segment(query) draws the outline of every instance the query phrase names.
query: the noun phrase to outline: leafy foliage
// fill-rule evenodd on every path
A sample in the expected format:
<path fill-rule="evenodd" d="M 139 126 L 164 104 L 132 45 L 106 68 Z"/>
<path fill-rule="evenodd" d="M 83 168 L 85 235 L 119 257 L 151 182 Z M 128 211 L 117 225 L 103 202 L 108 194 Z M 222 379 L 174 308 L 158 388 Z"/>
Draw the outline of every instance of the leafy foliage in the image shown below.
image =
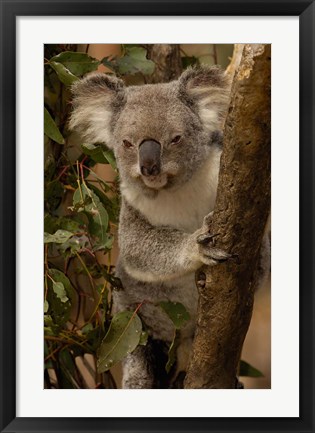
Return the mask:
<path fill-rule="evenodd" d="M 95 71 L 104 63 L 112 72 L 121 76 L 135 74 L 148 75 L 154 71 L 155 64 L 146 58 L 146 50 L 138 46 L 123 46 L 123 54 L 118 58 L 105 58 L 99 61 L 85 53 L 76 51 L 76 45 L 45 45 L 44 144 L 45 148 L 44 229 L 45 266 L 44 297 L 45 363 L 45 386 L 51 388 L 84 388 L 88 386 L 78 362 L 79 358 L 91 377 L 96 387 L 117 387 L 110 371 L 110 363 L 115 364 L 139 344 L 146 344 L 148 336 L 137 314 L 126 311 L 112 316 L 112 291 L 121 289 L 121 283 L 114 275 L 111 256 L 119 214 L 119 200 L 116 163 L 113 153 L 102 144 L 92 144 L 73 139 L 67 127 L 71 104 L 70 86 L 85 74 Z M 114 181 L 104 179 L 97 174 L 96 164 L 106 164 L 116 173 Z M 86 355 L 92 356 L 93 362 L 87 360 Z"/>
<path fill-rule="evenodd" d="M 116 313 L 112 320 L 109 329 L 102 342 L 99 350 L 97 366 L 100 373 L 108 370 L 115 364 L 120 361 L 137 347 L 139 343 L 142 330 L 142 324 L 140 319 L 137 314 L 127 311 Z"/>
<path fill-rule="evenodd" d="M 130 46 L 132 47 L 124 46 L 124 54 L 122 57 L 110 60 L 107 58 L 102 59 L 102 64 L 110 68 L 116 73 L 120 75 L 133 74 L 140 73 L 144 75 L 150 75 L 154 72 L 155 66 L 154 62 L 146 58 L 146 51 L 144 48 L 136 46 Z"/>

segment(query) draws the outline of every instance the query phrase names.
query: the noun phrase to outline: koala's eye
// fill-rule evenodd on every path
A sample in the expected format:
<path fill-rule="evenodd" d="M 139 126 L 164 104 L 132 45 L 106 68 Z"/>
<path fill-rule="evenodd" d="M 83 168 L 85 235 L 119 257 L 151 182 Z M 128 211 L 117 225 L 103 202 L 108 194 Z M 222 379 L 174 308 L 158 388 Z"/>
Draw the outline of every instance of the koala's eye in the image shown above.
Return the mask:
<path fill-rule="evenodd" d="M 129 148 L 133 147 L 133 144 L 127 140 L 123 140 L 123 145 L 125 148 Z"/>
<path fill-rule="evenodd" d="M 171 142 L 172 144 L 176 144 L 180 142 L 181 138 L 181 137 L 182 136 L 178 135 L 174 137 Z"/>

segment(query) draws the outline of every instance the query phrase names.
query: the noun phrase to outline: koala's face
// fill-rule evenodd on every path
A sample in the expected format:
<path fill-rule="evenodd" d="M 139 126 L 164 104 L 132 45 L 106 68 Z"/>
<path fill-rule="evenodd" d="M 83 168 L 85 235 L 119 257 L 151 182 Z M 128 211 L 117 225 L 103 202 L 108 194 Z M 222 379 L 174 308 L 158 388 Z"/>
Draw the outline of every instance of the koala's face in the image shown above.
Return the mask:
<path fill-rule="evenodd" d="M 164 189 L 174 189 L 187 182 L 205 161 L 210 151 L 211 134 L 221 127 L 222 116 L 227 104 L 226 79 L 220 69 L 203 67 L 199 69 L 190 69 L 183 73 L 179 80 L 166 84 L 145 85 L 126 88 L 121 80 L 102 74 L 91 75 L 74 86 L 74 108 L 70 125 L 74 129 L 78 129 L 90 142 L 103 142 L 114 150 L 122 183 L 148 194 Z"/>
<path fill-rule="evenodd" d="M 146 191 L 148 189 L 175 188 L 190 178 L 193 173 L 203 162 L 209 149 L 209 133 L 203 129 L 198 115 L 178 98 L 174 84 L 166 84 L 141 86 L 128 89 L 125 104 L 117 118 L 113 131 L 113 143 L 121 178 L 124 182 Z"/>

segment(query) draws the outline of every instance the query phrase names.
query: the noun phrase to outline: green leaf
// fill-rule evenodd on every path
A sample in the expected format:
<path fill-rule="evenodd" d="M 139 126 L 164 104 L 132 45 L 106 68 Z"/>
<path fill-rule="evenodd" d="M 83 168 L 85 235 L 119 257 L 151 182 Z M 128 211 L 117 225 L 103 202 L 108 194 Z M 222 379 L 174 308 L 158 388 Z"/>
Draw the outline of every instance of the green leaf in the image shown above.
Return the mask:
<path fill-rule="evenodd" d="M 74 360 L 71 354 L 68 350 L 61 350 L 58 355 L 61 370 L 60 373 L 60 377 L 62 384 L 62 388 L 65 389 L 75 389 L 79 388 L 78 384 L 75 378 L 76 368 Z"/>
<path fill-rule="evenodd" d="M 145 346 L 147 344 L 148 338 L 148 332 L 146 331 L 142 331 L 140 336 L 139 345 L 141 345 Z"/>
<path fill-rule="evenodd" d="M 239 370 L 239 376 L 258 377 L 264 377 L 263 373 L 248 363 L 242 360 L 240 361 Z"/>
<path fill-rule="evenodd" d="M 179 347 L 180 339 L 180 333 L 178 329 L 176 329 L 174 335 L 174 337 L 168 352 L 168 360 L 165 367 L 166 372 L 169 373 L 176 360 L 176 356 L 178 345 Z"/>
<path fill-rule="evenodd" d="M 109 329 L 102 342 L 98 353 L 97 366 L 98 372 L 101 373 L 110 369 L 114 365 L 122 360 L 126 355 L 130 353 L 138 346 L 142 329 L 142 324 L 140 319 L 134 312 L 125 311 L 116 314 L 113 318 Z"/>
<path fill-rule="evenodd" d="M 93 331 L 93 327 L 92 323 L 87 323 L 81 330 L 82 334 L 86 334 L 91 331 Z"/>
<path fill-rule="evenodd" d="M 57 230 L 57 225 L 56 223 L 57 219 L 58 218 L 54 217 L 48 213 L 45 213 L 44 218 L 44 232 L 52 234 Z M 44 234 L 44 240 L 45 238 L 45 233 Z"/>
<path fill-rule="evenodd" d="M 181 329 L 186 323 L 190 318 L 190 316 L 183 304 L 179 303 L 167 302 L 160 302 L 159 304 L 160 306 L 169 317 L 172 321 L 176 329 Z"/>
<path fill-rule="evenodd" d="M 46 108 L 44 106 L 44 131 L 46 135 L 54 141 L 60 144 L 64 144 L 66 142 L 65 141 L 57 126 L 55 122 Z"/>
<path fill-rule="evenodd" d="M 62 272 L 57 269 L 53 268 L 50 268 L 48 272 L 48 273 L 53 281 L 57 282 L 61 282 L 65 288 L 66 291 L 68 296 L 71 298 L 73 297 L 73 289 L 71 284 L 67 276 Z"/>
<path fill-rule="evenodd" d="M 75 367 L 74 361 L 69 351 L 65 350 L 61 350 L 59 353 L 59 360 L 71 374 L 72 375 L 75 371 L 76 368 Z"/>
<path fill-rule="evenodd" d="M 70 252 L 71 255 L 75 255 L 76 252 L 79 252 L 89 246 L 89 240 L 86 235 L 82 235 L 84 236 L 74 236 L 72 237 L 67 241 L 60 245 L 60 248 L 59 248 L 61 252 L 66 252 L 66 251 Z"/>
<path fill-rule="evenodd" d="M 45 300 L 44 303 L 44 313 L 47 313 L 49 308 L 49 304 L 47 300 Z"/>
<path fill-rule="evenodd" d="M 64 194 L 64 189 L 62 184 L 58 181 L 52 181 L 54 182 L 50 182 L 46 183 L 45 188 L 45 206 L 47 210 L 51 212 L 55 210 L 60 204 L 63 196 Z"/>
<path fill-rule="evenodd" d="M 70 232 L 75 233 L 80 231 L 81 226 L 80 222 L 74 220 L 74 219 L 67 217 L 59 217 L 56 222 L 58 225 L 60 229 Z"/>
<path fill-rule="evenodd" d="M 116 161 L 114 155 L 112 151 L 108 149 L 103 149 L 103 153 L 105 158 L 110 165 L 115 171 L 117 168 L 117 166 Z"/>
<path fill-rule="evenodd" d="M 116 64 L 114 60 L 108 60 L 113 57 L 104 57 L 101 61 L 102 64 L 106 67 L 112 70 L 113 71 L 117 70 L 116 69 Z"/>
<path fill-rule="evenodd" d="M 59 326 L 55 324 L 53 320 L 51 315 L 45 314 L 44 317 L 44 334 L 46 335 L 55 336 L 53 335 L 58 335 L 59 331 Z"/>
<path fill-rule="evenodd" d="M 74 75 L 61 63 L 53 62 L 53 61 L 49 63 L 51 67 L 55 70 L 60 81 L 64 84 L 68 86 L 71 86 L 74 82 L 78 80 L 79 78 Z"/>
<path fill-rule="evenodd" d="M 71 73 L 77 76 L 81 76 L 89 72 L 96 71 L 101 62 L 92 57 L 85 53 L 77 52 L 66 51 L 57 55 L 49 60 L 51 61 L 63 64 Z"/>
<path fill-rule="evenodd" d="M 119 201 L 117 195 L 110 198 L 102 191 L 93 184 L 89 182 L 87 182 L 87 183 L 89 187 L 98 197 L 104 206 L 108 214 L 109 218 L 109 220 L 115 223 L 118 223 L 119 217 Z"/>
<path fill-rule="evenodd" d="M 107 232 L 109 218 L 106 210 L 97 195 L 90 189 L 84 184 L 81 184 L 79 188 L 75 192 L 73 196 L 73 209 L 76 209 L 78 212 L 83 211 L 86 213 L 89 219 L 89 229 L 90 233 L 96 240 L 94 247 L 98 249 L 99 248 L 107 248 L 111 245 L 108 244 L 110 238 Z"/>
<path fill-rule="evenodd" d="M 85 154 L 91 157 L 95 162 L 104 164 L 108 164 L 109 163 L 114 169 L 118 168 L 116 166 L 116 162 L 113 154 L 112 151 L 108 150 L 104 145 L 100 144 L 96 145 L 88 143 L 89 144 L 83 143 L 85 144 L 81 144 L 82 149 L 84 153 Z"/>
<path fill-rule="evenodd" d="M 54 234 L 50 234 L 46 232 L 44 234 L 44 243 L 56 243 L 61 244 L 69 240 L 74 234 L 74 233 L 64 230 L 58 229 Z"/>
<path fill-rule="evenodd" d="M 119 73 L 123 75 L 128 74 L 134 74 L 139 72 L 145 75 L 150 75 L 154 72 L 155 66 L 154 62 L 146 58 L 147 50 L 141 47 L 129 47 L 131 48 L 126 48 L 126 52 L 125 56 L 120 58 L 116 59 L 116 66 Z"/>
<path fill-rule="evenodd" d="M 66 294 L 66 291 L 64 285 L 60 282 L 53 282 L 53 289 L 57 297 L 58 298 L 59 298 L 62 303 L 64 303 L 68 301 L 69 299 Z"/>
<path fill-rule="evenodd" d="M 183 69 L 185 69 L 190 66 L 197 65 L 199 65 L 200 64 L 199 59 L 193 56 L 184 56 L 186 57 L 181 57 L 181 58 Z"/>
<path fill-rule="evenodd" d="M 70 317 L 71 305 L 73 301 L 74 297 L 74 292 L 70 282 L 66 275 L 62 272 L 57 269 L 50 268 L 48 272 L 49 278 L 47 278 L 48 284 L 49 289 L 47 295 L 47 300 L 49 303 L 50 309 L 51 323 L 45 322 L 46 326 L 52 327 L 53 324 L 60 327 L 68 321 Z"/>
<path fill-rule="evenodd" d="M 101 145 L 96 145 L 88 143 L 82 143 L 81 146 L 84 153 L 84 154 L 89 156 L 96 162 L 100 163 L 107 164 L 108 162 L 104 155 L 103 150 Z"/>

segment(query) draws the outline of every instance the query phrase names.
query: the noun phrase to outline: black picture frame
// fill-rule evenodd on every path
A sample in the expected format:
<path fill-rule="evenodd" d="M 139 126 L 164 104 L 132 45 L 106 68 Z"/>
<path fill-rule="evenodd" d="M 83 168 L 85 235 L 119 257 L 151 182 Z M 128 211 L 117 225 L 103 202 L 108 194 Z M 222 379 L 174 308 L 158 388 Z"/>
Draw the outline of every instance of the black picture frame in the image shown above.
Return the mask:
<path fill-rule="evenodd" d="M 315 1 L 305 0 L 196 0 L 144 1 L 122 0 L 111 1 L 101 0 L 84 1 L 76 0 L 57 1 L 21 0 L 0 0 L 1 9 L 1 119 L 0 174 L 1 178 L 0 253 L 0 319 L 1 323 L 0 384 L 0 432 L 174 432 L 310 432 L 314 432 L 314 322 L 314 232 L 313 228 L 314 214 L 314 107 L 315 95 L 314 88 L 315 66 L 314 62 L 315 42 Z M 294 418 L 109 418 L 16 418 L 16 351 L 15 347 L 16 321 L 16 296 L 15 292 L 16 276 L 16 206 L 15 202 L 16 178 L 15 119 L 16 101 L 15 76 L 16 16 L 56 16 L 93 16 L 97 15 L 152 16 L 206 16 L 299 16 L 300 30 L 300 214 L 300 417 Z M 283 295 L 285 306 L 285 287 Z"/>

